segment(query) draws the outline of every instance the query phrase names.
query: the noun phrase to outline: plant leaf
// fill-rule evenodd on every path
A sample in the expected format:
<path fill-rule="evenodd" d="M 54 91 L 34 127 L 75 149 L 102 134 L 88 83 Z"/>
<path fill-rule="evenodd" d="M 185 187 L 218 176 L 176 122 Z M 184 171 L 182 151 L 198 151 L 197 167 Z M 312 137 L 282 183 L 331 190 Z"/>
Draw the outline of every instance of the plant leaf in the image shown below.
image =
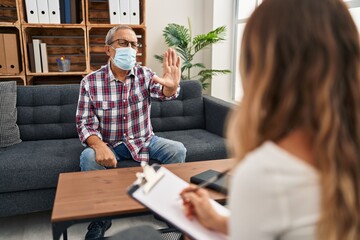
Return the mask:
<path fill-rule="evenodd" d="M 220 41 L 225 40 L 226 32 L 226 28 L 225 26 L 221 26 L 210 32 L 206 34 L 202 34 L 198 35 L 194 38 L 193 42 L 195 53 L 208 46 L 212 44 L 216 43 Z"/>
<path fill-rule="evenodd" d="M 194 67 L 205 68 L 205 65 L 202 63 L 196 63 L 192 65 Z"/>
<path fill-rule="evenodd" d="M 212 31 L 206 34 L 202 34 L 198 35 L 194 38 L 192 38 L 190 19 L 188 19 L 189 28 L 173 23 L 167 25 L 163 31 L 163 35 L 166 43 L 169 47 L 173 47 L 178 54 L 182 60 L 181 65 L 181 80 L 194 79 L 198 79 L 202 84 L 203 89 L 206 89 L 211 83 L 206 82 L 214 76 L 220 74 L 226 74 L 231 72 L 228 70 L 217 70 L 207 69 L 203 63 L 192 63 L 195 56 L 197 52 L 206 47 L 210 45 L 221 41 L 225 39 L 226 31 L 226 26 L 219 27 Z M 164 55 L 155 55 L 153 56 L 162 63 Z M 198 73 L 192 76 L 191 73 L 195 67 Z"/>
<path fill-rule="evenodd" d="M 176 47 L 175 49 L 176 51 L 180 56 L 183 61 L 189 61 L 188 52 L 187 52 L 185 48 L 185 50 L 179 47 Z"/>
<path fill-rule="evenodd" d="M 188 29 L 184 26 L 173 23 L 172 24 L 168 24 L 165 28 L 163 32 L 163 35 L 165 39 L 166 44 L 170 47 L 178 47 L 184 50 L 186 50 L 190 40 L 190 37 Z"/>
<path fill-rule="evenodd" d="M 203 76 L 215 76 L 221 74 L 227 74 L 232 72 L 230 70 L 226 70 L 225 68 L 225 70 L 209 69 L 206 69 L 199 71 L 198 75 Z"/>
<path fill-rule="evenodd" d="M 209 87 L 210 83 L 204 83 L 204 81 L 202 84 L 202 88 L 205 90 Z"/>
<path fill-rule="evenodd" d="M 206 79 L 210 79 L 214 76 L 221 74 L 227 74 L 232 72 L 229 70 L 222 70 L 210 69 L 206 69 L 204 70 L 199 71 L 198 76 L 202 77 L 200 79 L 201 82 L 208 80 Z"/>
<path fill-rule="evenodd" d="M 162 63 L 163 62 L 164 54 L 160 55 L 154 55 L 154 58 L 158 60 L 158 61 Z"/>

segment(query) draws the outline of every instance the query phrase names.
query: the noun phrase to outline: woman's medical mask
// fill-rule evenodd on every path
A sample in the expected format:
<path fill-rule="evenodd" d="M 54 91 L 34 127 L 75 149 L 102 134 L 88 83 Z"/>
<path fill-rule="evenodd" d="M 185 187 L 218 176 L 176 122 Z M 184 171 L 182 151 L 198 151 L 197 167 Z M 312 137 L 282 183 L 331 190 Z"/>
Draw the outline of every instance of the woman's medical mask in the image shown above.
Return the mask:
<path fill-rule="evenodd" d="M 114 64 L 119 68 L 125 70 L 130 70 L 135 66 L 136 60 L 136 50 L 130 47 L 120 48 L 116 48 L 116 49 L 111 46 L 116 52 L 114 58 L 111 58 Z"/>

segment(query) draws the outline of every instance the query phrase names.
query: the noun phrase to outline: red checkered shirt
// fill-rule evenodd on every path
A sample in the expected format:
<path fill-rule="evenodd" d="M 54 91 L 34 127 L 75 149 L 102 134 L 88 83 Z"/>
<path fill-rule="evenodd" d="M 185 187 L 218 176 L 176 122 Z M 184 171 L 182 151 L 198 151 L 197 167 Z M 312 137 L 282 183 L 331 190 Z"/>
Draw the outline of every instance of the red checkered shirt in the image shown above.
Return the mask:
<path fill-rule="evenodd" d="M 180 87 L 178 87 L 176 94 L 170 97 L 165 97 L 162 92 L 162 85 L 159 84 L 152 80 L 154 73 L 148 68 L 137 65 L 133 68 L 127 76 L 124 82 L 117 80 L 114 76 L 108 64 L 102 67 L 98 70 L 84 77 L 80 86 L 80 91 L 76 115 L 76 120 L 77 130 L 80 140 L 85 147 L 86 145 L 86 140 L 90 135 L 95 135 L 114 148 L 123 142 L 130 151 L 133 158 L 137 161 L 149 161 L 149 156 L 148 147 L 151 137 L 154 135 L 150 119 L 151 100 L 150 97 L 168 100 L 176 98 L 179 93 Z"/>

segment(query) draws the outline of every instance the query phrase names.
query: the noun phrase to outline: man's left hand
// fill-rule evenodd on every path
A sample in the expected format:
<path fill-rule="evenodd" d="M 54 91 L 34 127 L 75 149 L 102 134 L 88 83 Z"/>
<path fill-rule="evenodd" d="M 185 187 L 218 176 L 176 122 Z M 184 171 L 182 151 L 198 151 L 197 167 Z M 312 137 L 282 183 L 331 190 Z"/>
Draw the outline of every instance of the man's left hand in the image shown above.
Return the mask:
<path fill-rule="evenodd" d="M 163 64 L 163 76 L 162 78 L 155 76 L 153 79 L 157 82 L 164 86 L 164 94 L 168 96 L 169 95 L 175 94 L 180 81 L 181 73 L 181 68 L 180 57 L 176 55 L 176 52 L 172 49 L 170 47 L 164 55 Z"/>

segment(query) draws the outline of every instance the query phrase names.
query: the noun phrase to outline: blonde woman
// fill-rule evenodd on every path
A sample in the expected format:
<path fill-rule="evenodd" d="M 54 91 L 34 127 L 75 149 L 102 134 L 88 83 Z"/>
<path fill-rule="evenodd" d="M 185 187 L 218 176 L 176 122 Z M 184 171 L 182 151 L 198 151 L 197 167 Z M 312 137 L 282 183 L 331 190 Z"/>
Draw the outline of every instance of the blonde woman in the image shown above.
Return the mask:
<path fill-rule="evenodd" d="M 231 118 L 228 129 L 228 137 L 231 152 L 237 160 L 241 160 L 234 171 L 229 199 L 230 219 L 217 214 L 209 204 L 207 191 L 203 190 L 191 192 L 193 185 L 182 191 L 185 213 L 189 218 L 195 218 L 208 228 L 228 234 L 230 239 L 242 240 L 249 239 L 261 240 L 274 239 L 319 239 L 323 240 L 360 239 L 360 45 L 359 34 L 345 4 L 340 0 L 265 0 L 254 12 L 247 23 L 243 37 L 241 56 L 241 69 L 244 91 L 244 97 L 240 105 Z"/>

